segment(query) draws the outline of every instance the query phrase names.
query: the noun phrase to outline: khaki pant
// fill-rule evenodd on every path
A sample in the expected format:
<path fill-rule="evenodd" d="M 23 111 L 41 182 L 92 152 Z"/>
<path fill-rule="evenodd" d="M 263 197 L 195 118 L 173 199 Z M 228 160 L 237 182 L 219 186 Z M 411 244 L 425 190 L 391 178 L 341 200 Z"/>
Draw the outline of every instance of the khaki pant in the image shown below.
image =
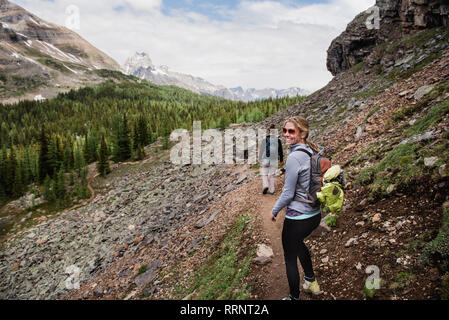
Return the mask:
<path fill-rule="evenodd" d="M 278 167 L 278 165 L 277 161 L 270 161 L 264 160 L 263 162 L 262 160 L 260 171 L 262 178 L 263 189 L 268 188 L 269 193 L 274 193 L 275 189 L 275 174 Z"/>

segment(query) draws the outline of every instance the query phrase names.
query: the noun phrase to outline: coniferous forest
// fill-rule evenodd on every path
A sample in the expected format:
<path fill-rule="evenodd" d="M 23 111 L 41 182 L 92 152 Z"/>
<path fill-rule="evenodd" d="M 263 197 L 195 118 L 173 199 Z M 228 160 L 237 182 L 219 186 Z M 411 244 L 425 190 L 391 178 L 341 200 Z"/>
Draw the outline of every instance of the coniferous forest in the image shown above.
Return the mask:
<path fill-rule="evenodd" d="M 10 200 L 19 198 L 27 192 L 40 188 L 45 199 L 61 208 L 70 204 L 72 199 L 83 199 L 91 196 L 87 186 L 87 165 L 97 161 L 96 169 L 104 177 L 110 172 L 109 161 L 120 162 L 130 160 L 139 160 L 145 157 L 144 147 L 153 142 L 160 136 L 164 142 L 162 148 L 168 148 L 168 137 L 173 130 L 179 128 L 191 130 L 194 121 L 202 121 L 202 129 L 217 128 L 224 129 L 231 123 L 254 122 L 260 121 L 277 112 L 302 100 L 302 96 L 273 99 L 246 103 L 227 100 L 220 98 L 196 94 L 190 91 L 173 86 L 159 86 L 144 80 L 117 82 L 109 81 L 95 87 L 88 87 L 63 93 L 52 99 L 41 101 L 22 101 L 16 104 L 0 105 L 1 122 L 0 129 L 0 205 Z M 73 185 L 73 191 L 69 195 L 66 189 L 66 185 Z"/>

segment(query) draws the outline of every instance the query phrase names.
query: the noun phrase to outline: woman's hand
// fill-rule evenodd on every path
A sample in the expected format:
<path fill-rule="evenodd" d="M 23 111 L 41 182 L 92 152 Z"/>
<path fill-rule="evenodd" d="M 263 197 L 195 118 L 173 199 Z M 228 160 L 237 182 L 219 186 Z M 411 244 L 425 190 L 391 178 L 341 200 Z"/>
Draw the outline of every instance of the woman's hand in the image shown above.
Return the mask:
<path fill-rule="evenodd" d="M 271 221 L 276 222 L 276 217 L 272 214 L 274 213 L 270 213 L 270 215 Z"/>

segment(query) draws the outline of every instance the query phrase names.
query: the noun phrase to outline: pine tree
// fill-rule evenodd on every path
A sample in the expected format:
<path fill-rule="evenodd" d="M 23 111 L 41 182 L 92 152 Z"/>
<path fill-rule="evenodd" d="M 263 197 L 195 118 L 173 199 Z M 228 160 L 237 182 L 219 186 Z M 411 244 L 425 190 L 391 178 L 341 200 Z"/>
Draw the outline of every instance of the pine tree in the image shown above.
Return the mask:
<path fill-rule="evenodd" d="M 61 159 L 60 161 L 61 156 L 59 152 L 57 137 L 53 137 L 50 141 L 48 145 L 47 162 L 50 174 L 54 174 L 58 171 L 61 165 Z M 56 179 L 56 175 L 52 175 L 52 179 Z"/>
<path fill-rule="evenodd" d="M 6 198 L 6 192 L 5 188 L 6 180 L 5 182 L 6 176 L 6 158 L 5 156 L 6 152 L 6 148 L 4 145 L 3 149 L 0 150 L 0 203 L 2 203 Z"/>
<path fill-rule="evenodd" d="M 146 154 L 144 148 L 139 144 L 137 148 L 136 157 L 137 160 L 143 160 L 146 156 Z"/>
<path fill-rule="evenodd" d="M 39 182 L 42 183 L 47 175 L 51 173 L 52 171 L 48 163 L 48 140 L 45 128 L 43 125 L 42 127 L 39 139 L 40 148 L 39 155 Z"/>
<path fill-rule="evenodd" d="M 20 197 L 24 192 L 25 188 L 23 181 L 22 168 L 21 163 L 15 159 L 16 160 L 12 160 L 15 162 L 14 171 L 14 180 L 12 188 L 12 195 L 15 199 L 16 198 Z M 16 157 L 14 151 L 12 151 L 12 157 Z M 14 146 L 13 149 L 11 150 L 14 150 Z"/>
<path fill-rule="evenodd" d="M 114 162 L 118 162 L 120 157 L 120 152 L 119 143 L 121 131 L 120 128 L 120 118 L 118 115 L 114 115 L 112 119 L 112 130 L 111 134 L 112 148 L 112 159 Z"/>
<path fill-rule="evenodd" d="M 44 180 L 44 198 L 49 202 L 53 202 L 55 199 L 54 185 L 54 181 L 51 179 L 49 175 L 47 175 Z"/>
<path fill-rule="evenodd" d="M 100 175 L 104 177 L 111 171 L 109 165 L 108 155 L 108 151 L 104 136 L 102 136 L 101 141 L 99 153 L 98 159 L 99 158 L 97 165 L 97 170 Z"/>
<path fill-rule="evenodd" d="M 90 164 L 92 161 L 91 157 L 90 156 L 88 140 L 88 136 L 86 133 L 84 140 L 83 150 L 84 160 L 86 164 Z"/>
<path fill-rule="evenodd" d="M 55 187 L 55 195 L 57 199 L 62 201 L 65 200 L 66 193 L 65 182 L 65 178 L 63 166 L 61 166 L 58 172 Z"/>
<path fill-rule="evenodd" d="M 140 115 L 137 120 L 134 131 L 134 146 L 136 150 L 140 144 L 140 146 L 145 146 L 149 144 L 150 142 L 150 138 L 148 132 L 148 127 L 147 122 L 144 116 Z"/>
<path fill-rule="evenodd" d="M 74 153 L 74 168 L 76 171 L 79 178 L 81 175 L 81 169 L 86 165 L 82 151 L 77 142 Z"/>
<path fill-rule="evenodd" d="M 65 146 L 64 150 L 64 154 L 63 163 L 65 170 L 68 171 L 72 168 L 73 168 L 73 147 L 71 144 L 67 143 Z"/>
<path fill-rule="evenodd" d="M 72 170 L 70 172 L 69 185 L 72 186 L 74 185 L 74 174 Z"/>
<path fill-rule="evenodd" d="M 126 114 L 123 115 L 121 130 L 120 131 L 118 148 L 119 146 L 119 161 L 125 161 L 131 157 L 131 145 L 130 134 L 128 126 Z"/>

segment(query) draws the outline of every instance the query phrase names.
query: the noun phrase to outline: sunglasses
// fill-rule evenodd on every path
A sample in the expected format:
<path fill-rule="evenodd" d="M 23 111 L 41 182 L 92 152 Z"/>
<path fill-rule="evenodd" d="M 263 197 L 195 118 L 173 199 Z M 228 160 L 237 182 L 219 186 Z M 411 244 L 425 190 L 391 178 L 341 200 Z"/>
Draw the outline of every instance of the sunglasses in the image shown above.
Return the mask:
<path fill-rule="evenodd" d="M 295 134 L 296 132 L 297 131 L 293 129 L 289 129 L 287 130 L 286 128 L 282 128 L 282 130 L 284 134 L 288 132 L 290 134 Z"/>

